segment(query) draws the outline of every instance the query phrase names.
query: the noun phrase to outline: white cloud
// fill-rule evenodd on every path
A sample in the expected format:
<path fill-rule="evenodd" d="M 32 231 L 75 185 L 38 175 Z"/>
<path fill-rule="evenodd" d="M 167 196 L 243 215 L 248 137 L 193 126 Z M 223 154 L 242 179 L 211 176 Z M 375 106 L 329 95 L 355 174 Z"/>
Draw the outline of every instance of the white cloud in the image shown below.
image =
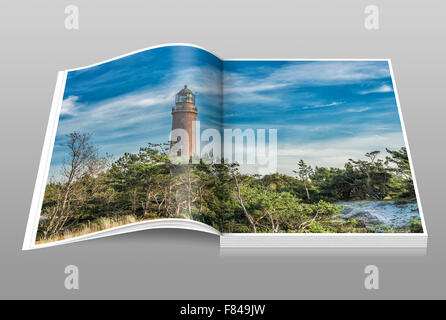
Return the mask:
<path fill-rule="evenodd" d="M 343 104 L 346 101 L 339 101 L 337 102 L 335 101 L 327 104 L 323 104 L 308 106 L 303 107 L 302 109 L 314 109 L 330 107 Z"/>
<path fill-rule="evenodd" d="M 61 122 L 58 130 L 58 134 L 67 134 L 73 131 L 93 132 L 99 130 L 114 133 L 115 130 L 130 128 L 138 124 L 148 123 L 148 129 L 154 129 L 160 125 L 157 119 L 161 119 L 165 117 L 170 117 L 170 109 L 174 104 L 174 95 L 186 84 L 195 92 L 199 93 L 212 94 L 219 94 L 221 90 L 221 78 L 219 75 L 219 70 L 211 68 L 189 68 L 176 75 L 172 75 L 172 80 L 163 83 L 157 86 L 146 88 L 140 88 L 140 91 L 119 96 L 93 103 L 89 103 L 85 106 L 78 103 L 79 98 L 75 96 L 71 96 L 64 100 L 62 105 L 61 114 L 67 114 L 75 116 Z"/>
<path fill-rule="evenodd" d="M 368 107 L 361 107 L 359 108 L 350 108 L 345 110 L 345 112 L 352 113 L 358 113 L 370 110 L 372 108 Z"/>
<path fill-rule="evenodd" d="M 282 101 L 283 97 L 274 93 L 274 89 L 284 88 L 289 86 L 295 88 L 306 86 L 321 86 L 338 85 L 359 83 L 369 80 L 378 79 L 390 76 L 388 65 L 384 63 L 378 63 L 371 61 L 312 61 L 308 62 L 288 64 L 280 68 L 273 69 L 271 73 L 266 73 L 264 77 L 239 74 L 236 69 L 235 72 L 225 71 L 224 76 L 224 91 L 226 104 L 249 102 L 254 102 L 258 104 L 267 103 L 272 103 L 283 104 L 290 101 Z M 306 93 L 295 93 L 303 96 Z M 297 96 L 293 98 L 296 100 Z"/>
<path fill-rule="evenodd" d="M 367 94 L 374 93 L 378 93 L 393 92 L 393 88 L 391 86 L 387 85 L 383 85 L 381 86 L 370 90 L 360 91 L 359 93 L 364 95 Z"/>
<path fill-rule="evenodd" d="M 180 70 L 165 76 L 157 86 L 141 87 L 137 91 L 98 101 L 86 101 L 83 99 L 81 104 L 79 96 L 70 96 L 63 101 L 61 108 L 61 115 L 71 115 L 71 117 L 60 119 L 57 132 L 59 138 L 74 131 L 79 131 L 94 134 L 92 143 L 100 148 L 100 152 L 108 152 L 117 157 L 126 152 L 135 152 L 149 141 L 154 142 L 164 142 L 168 141 L 171 123 L 171 108 L 174 104 L 174 96 L 186 83 L 197 95 L 198 102 L 202 101 L 200 95 L 207 99 L 208 95 L 214 97 L 217 102 L 221 101 L 220 95 L 221 89 L 221 75 L 219 69 L 211 68 L 191 68 Z M 215 112 L 216 116 L 220 114 L 220 109 L 205 110 L 198 104 L 200 114 Z M 62 147 L 61 151 L 55 151 L 52 159 L 63 159 L 65 151 Z M 57 174 L 59 162 L 55 161 L 51 166 L 51 174 Z M 84 83 L 81 86 L 95 86 L 94 78 Z"/>
<path fill-rule="evenodd" d="M 391 133 L 373 134 L 365 134 L 348 138 L 341 138 L 308 142 L 299 142 L 297 138 L 295 142 L 287 143 L 279 143 L 277 151 L 277 171 L 281 173 L 292 174 L 296 167 L 297 162 L 301 159 L 312 166 L 343 168 L 345 164 L 350 158 L 355 159 L 365 159 L 365 153 L 376 150 L 381 151 L 380 158 L 384 158 L 386 154 L 385 148 L 398 149 L 405 145 L 402 133 L 398 132 L 389 132 Z M 245 163 L 248 154 L 252 155 L 256 155 L 256 145 L 249 146 L 245 144 L 241 153 L 235 151 L 235 155 L 243 157 Z M 241 163 L 240 168 L 241 172 L 250 174 L 254 173 L 258 173 L 258 164 L 254 165 L 250 165 Z"/>
<path fill-rule="evenodd" d="M 360 61 L 316 61 L 299 64 L 291 64 L 275 70 L 267 76 L 263 78 L 255 78 L 240 75 L 234 72 L 225 72 L 224 77 L 224 89 L 225 93 L 246 93 L 263 91 L 285 86 L 290 85 L 298 86 L 303 85 L 318 85 L 339 84 L 354 83 L 369 79 L 377 79 L 390 76 L 388 68 L 386 64 L 378 65 L 374 62 Z"/>
<path fill-rule="evenodd" d="M 70 96 L 63 100 L 61 108 L 60 115 L 75 115 L 77 107 L 79 107 L 79 103 L 78 105 L 77 102 L 79 98 L 76 96 Z"/>
<path fill-rule="evenodd" d="M 357 159 L 358 158 L 364 158 L 364 153 L 376 150 L 380 150 L 384 157 L 385 148 L 395 149 L 404 146 L 404 139 L 402 133 L 398 132 L 381 134 L 366 135 L 349 138 L 335 139 L 305 143 L 285 144 L 279 145 L 278 154 L 278 163 L 279 171 L 289 173 L 295 168 L 297 161 L 301 159 L 313 166 L 336 167 L 342 168 L 349 158 Z"/>

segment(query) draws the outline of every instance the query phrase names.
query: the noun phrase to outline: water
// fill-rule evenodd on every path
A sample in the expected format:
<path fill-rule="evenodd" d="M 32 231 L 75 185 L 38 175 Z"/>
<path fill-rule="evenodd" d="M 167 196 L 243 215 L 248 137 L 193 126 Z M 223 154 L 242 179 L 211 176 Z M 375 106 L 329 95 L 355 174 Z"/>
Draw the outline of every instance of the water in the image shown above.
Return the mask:
<path fill-rule="evenodd" d="M 344 206 L 340 213 L 344 219 L 349 218 L 363 219 L 368 226 L 379 228 L 379 226 L 388 226 L 397 229 L 406 227 L 410 224 L 410 220 L 413 219 L 417 220 L 420 218 L 417 203 L 414 201 L 407 202 L 385 201 L 348 201 L 344 202 L 339 202 L 335 204 Z"/>

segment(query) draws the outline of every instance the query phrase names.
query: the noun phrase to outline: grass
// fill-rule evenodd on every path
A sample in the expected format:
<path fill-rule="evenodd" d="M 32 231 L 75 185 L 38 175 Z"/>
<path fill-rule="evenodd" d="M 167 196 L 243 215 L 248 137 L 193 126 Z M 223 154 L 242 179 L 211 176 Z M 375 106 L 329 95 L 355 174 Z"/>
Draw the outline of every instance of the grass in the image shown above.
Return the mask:
<path fill-rule="evenodd" d="M 78 226 L 74 229 L 66 230 L 62 233 L 51 236 L 47 238 L 43 238 L 36 240 L 36 244 L 40 244 L 57 241 L 68 239 L 92 233 L 116 227 L 133 223 L 153 219 L 139 219 L 133 215 L 124 215 L 126 216 L 114 217 L 102 217 L 90 222 L 82 224 Z"/>

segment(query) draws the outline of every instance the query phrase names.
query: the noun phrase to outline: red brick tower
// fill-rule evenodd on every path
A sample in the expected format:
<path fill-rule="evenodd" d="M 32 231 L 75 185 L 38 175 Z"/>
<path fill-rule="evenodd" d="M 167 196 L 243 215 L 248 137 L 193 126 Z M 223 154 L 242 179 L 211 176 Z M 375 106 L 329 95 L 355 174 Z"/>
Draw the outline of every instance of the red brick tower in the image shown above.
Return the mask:
<path fill-rule="evenodd" d="M 196 152 L 196 130 L 195 125 L 196 117 L 198 112 L 195 103 L 195 96 L 191 90 L 187 88 L 186 84 L 183 89 L 178 92 L 175 97 L 175 105 L 172 109 L 172 130 L 179 129 L 184 129 L 188 133 L 189 141 L 189 153 L 187 156 L 189 157 L 193 156 Z M 177 154 L 180 156 L 186 156 L 186 155 Z"/>

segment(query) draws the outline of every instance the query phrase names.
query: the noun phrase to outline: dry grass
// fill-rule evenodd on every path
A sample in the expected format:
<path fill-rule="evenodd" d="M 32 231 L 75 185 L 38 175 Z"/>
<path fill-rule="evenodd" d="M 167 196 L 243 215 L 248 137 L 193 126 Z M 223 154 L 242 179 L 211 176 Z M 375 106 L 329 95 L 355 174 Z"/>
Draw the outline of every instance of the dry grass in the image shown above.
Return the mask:
<path fill-rule="evenodd" d="M 132 215 L 123 216 L 114 218 L 102 217 L 96 220 L 81 225 L 72 230 L 67 230 L 61 234 L 50 236 L 52 237 L 37 240 L 35 244 L 40 244 L 68 239 L 92 233 L 116 227 L 142 221 L 148 220 L 150 219 L 143 219 L 141 220 Z"/>

